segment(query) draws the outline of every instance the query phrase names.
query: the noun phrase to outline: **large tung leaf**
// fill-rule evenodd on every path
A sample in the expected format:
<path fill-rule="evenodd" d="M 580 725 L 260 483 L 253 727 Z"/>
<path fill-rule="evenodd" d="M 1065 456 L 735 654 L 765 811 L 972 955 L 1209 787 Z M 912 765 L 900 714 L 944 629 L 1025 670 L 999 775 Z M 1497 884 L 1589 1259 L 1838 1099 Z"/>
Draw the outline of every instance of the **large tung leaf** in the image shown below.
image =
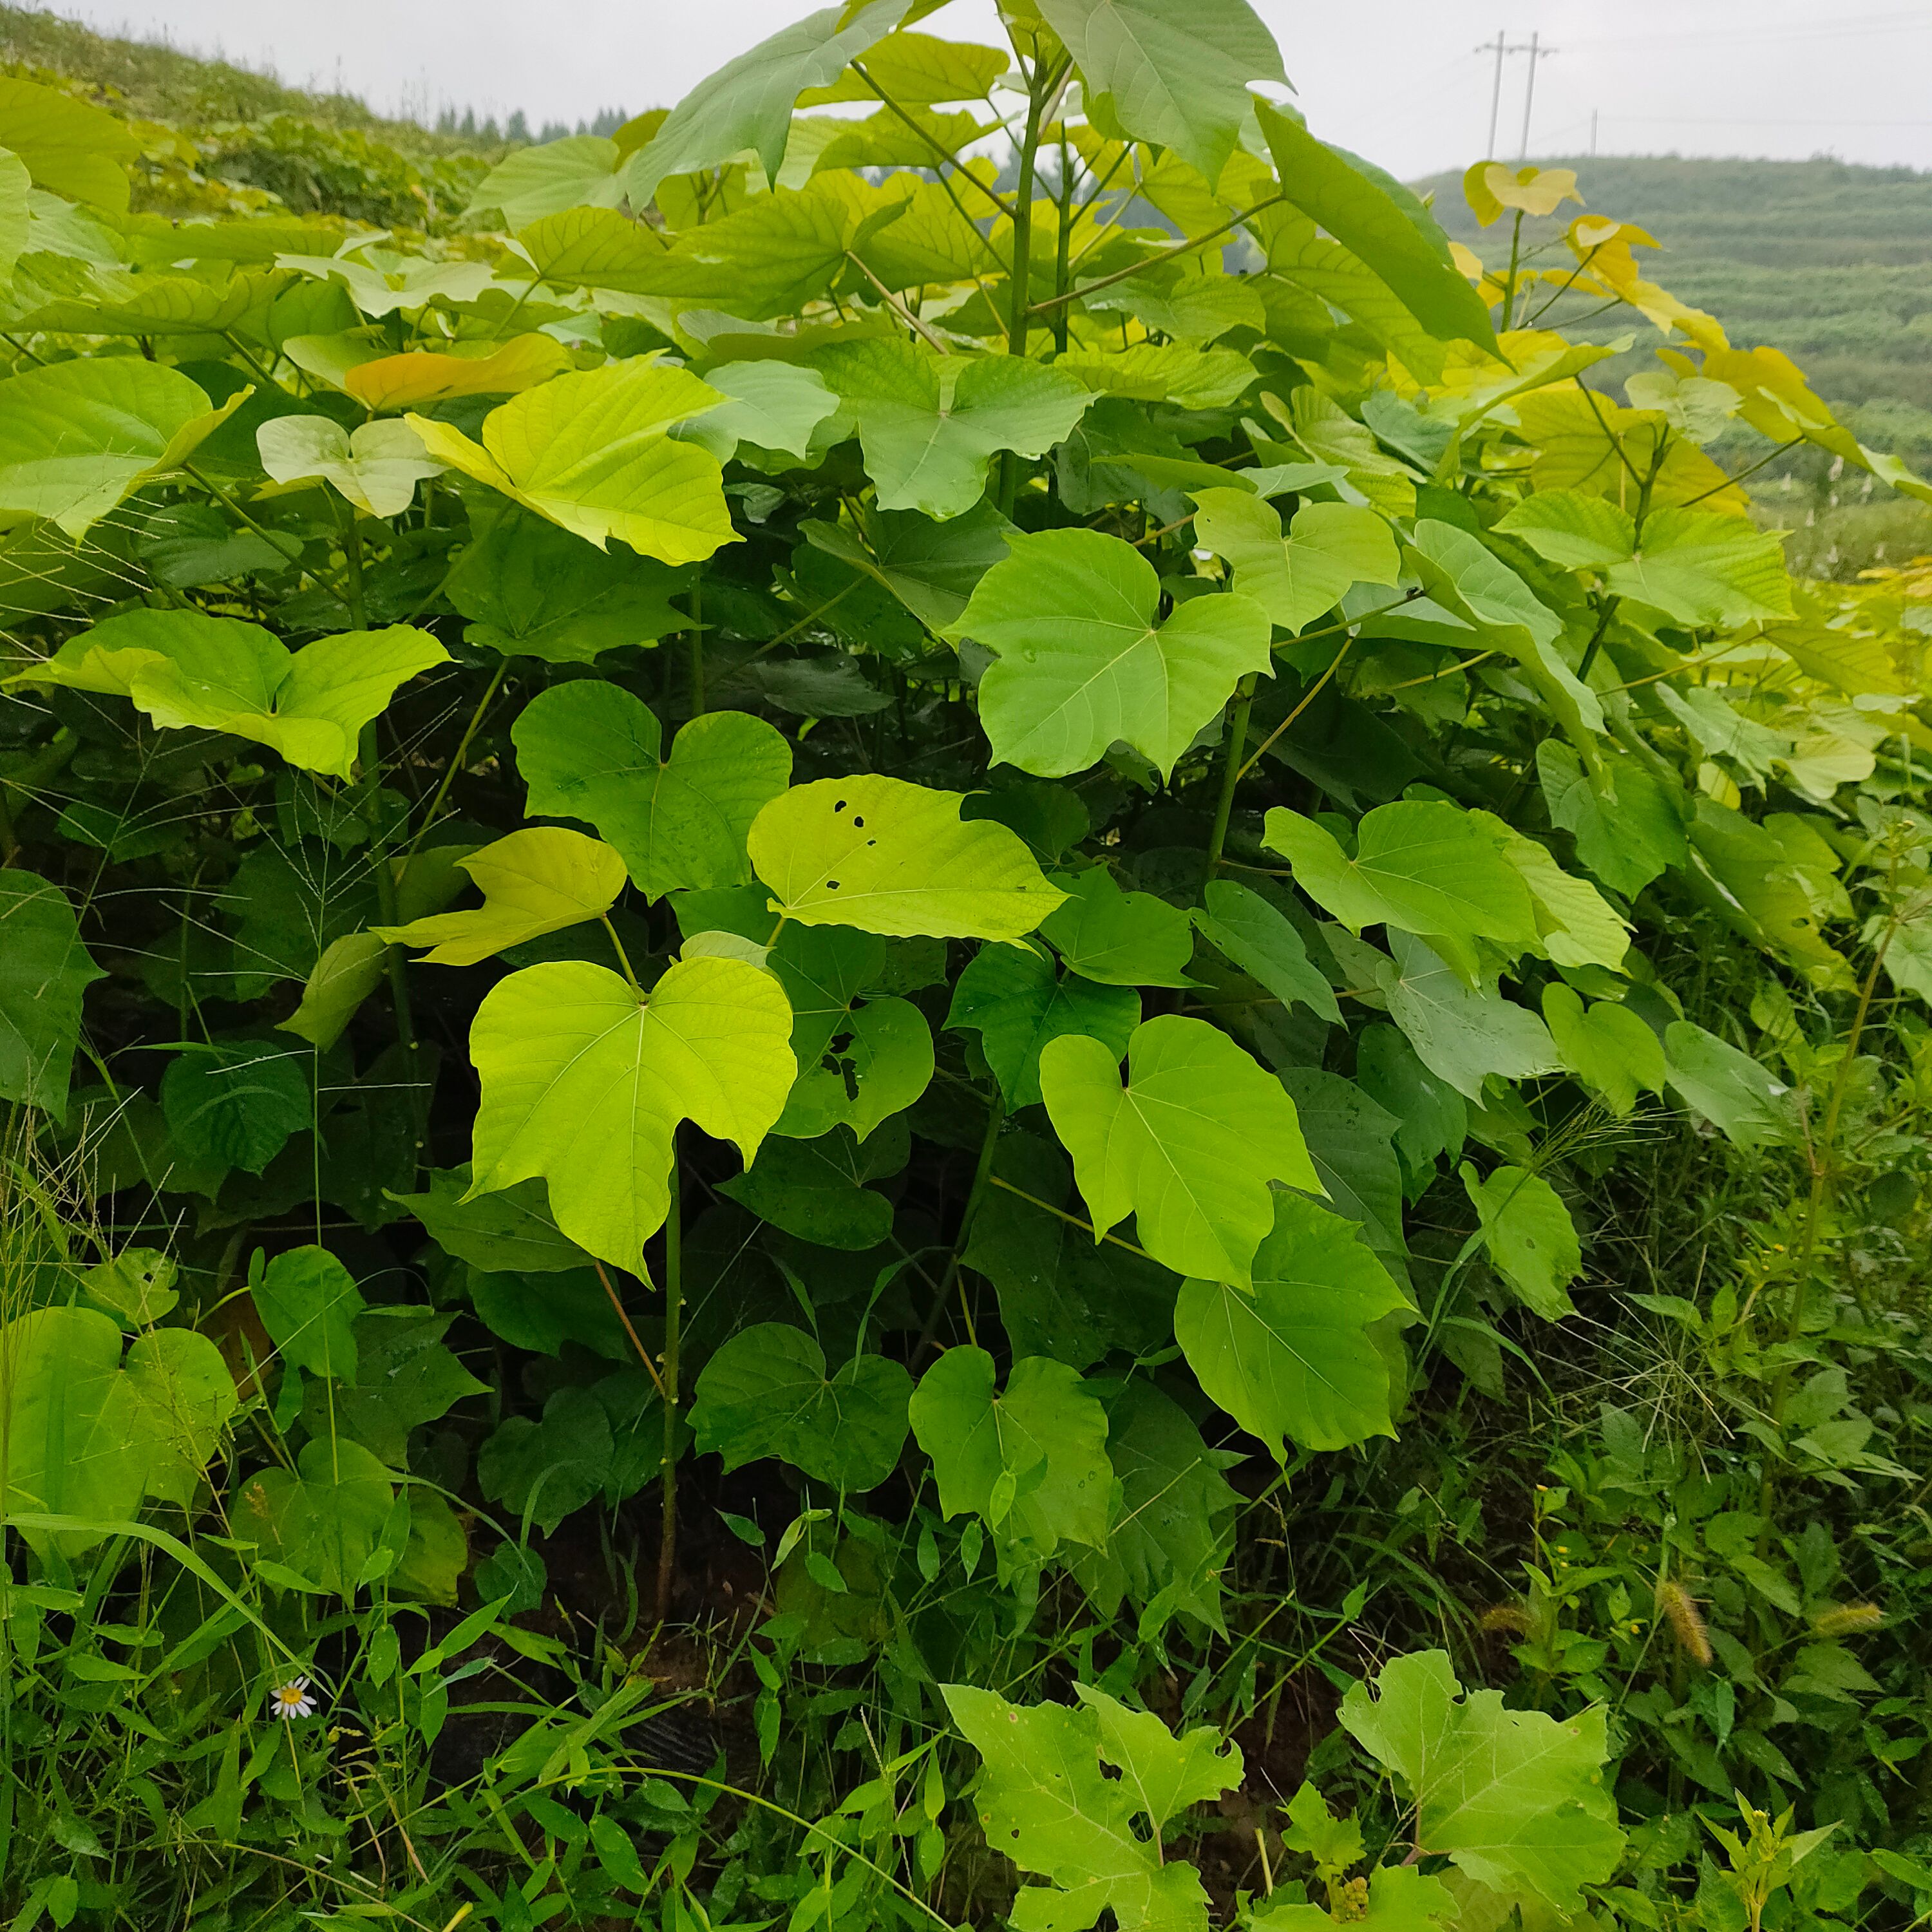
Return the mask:
<path fill-rule="evenodd" d="M 789 1045 L 792 1015 L 776 977 L 742 961 L 711 956 L 671 966 L 644 1000 L 616 974 L 596 964 L 569 961 L 534 966 L 501 981 L 482 1001 L 471 1031 L 471 1052 L 483 1087 L 475 1129 L 472 1197 L 538 1177 L 546 1180 L 558 1228 L 589 1252 L 627 1270 L 640 1268 L 642 1244 L 664 1221 L 674 1129 L 686 1118 L 716 1138 L 734 1141 L 748 1163 L 782 1111 L 796 1070 Z"/>

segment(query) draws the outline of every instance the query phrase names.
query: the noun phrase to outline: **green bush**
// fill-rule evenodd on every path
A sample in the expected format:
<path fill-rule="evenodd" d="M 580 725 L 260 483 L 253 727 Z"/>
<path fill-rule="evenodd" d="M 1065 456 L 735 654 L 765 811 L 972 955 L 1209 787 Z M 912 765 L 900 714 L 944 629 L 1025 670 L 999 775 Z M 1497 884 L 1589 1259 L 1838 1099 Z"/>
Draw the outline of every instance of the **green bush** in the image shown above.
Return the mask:
<path fill-rule="evenodd" d="M 1932 940 L 1924 568 L 1795 580 L 1745 486 L 1797 452 L 1920 500 L 1928 486 L 1857 441 L 1775 350 L 1744 347 L 1646 278 L 1641 235 L 1594 212 L 1555 228 L 1568 177 L 1480 164 L 1466 184 L 1486 268 L 1407 192 L 1262 97 L 1281 61 L 1244 0 L 1015 1 L 1001 50 L 928 38 L 901 0 L 790 26 L 662 114 L 511 154 L 466 189 L 460 242 L 367 230 L 354 170 L 452 226 L 449 182 L 393 183 L 350 130 L 274 133 L 327 188 L 160 213 L 130 191 L 165 143 L 32 80 L 0 86 L 0 233 L 11 257 L 0 432 L 6 707 L 0 714 L 0 1898 L 15 1925 L 846 1925 L 1186 1928 L 1898 1925 L 1928 1906 L 1924 1265 Z M 1546 325 L 1580 296 L 1660 347 L 1612 394 L 1598 344 Z"/>

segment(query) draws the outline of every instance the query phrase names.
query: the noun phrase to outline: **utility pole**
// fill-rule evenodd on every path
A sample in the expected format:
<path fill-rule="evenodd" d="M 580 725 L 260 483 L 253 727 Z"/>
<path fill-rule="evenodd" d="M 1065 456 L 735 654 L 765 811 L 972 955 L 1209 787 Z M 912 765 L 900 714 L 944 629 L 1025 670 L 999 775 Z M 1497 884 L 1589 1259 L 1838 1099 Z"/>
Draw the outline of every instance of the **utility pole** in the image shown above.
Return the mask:
<path fill-rule="evenodd" d="M 1474 50 L 1479 53 L 1493 52 L 1495 57 L 1489 136 L 1485 152 L 1489 158 L 1495 157 L 1498 128 L 1504 56 L 1526 53 L 1530 58 L 1519 160 L 1526 160 L 1529 136 L 1537 66 L 1539 60 L 1552 56 L 1558 50 L 1540 44 L 1540 31 L 1533 31 L 1528 41 L 1510 44 L 1505 30 L 1499 29 L 1494 41 L 1483 44 Z"/>
<path fill-rule="evenodd" d="M 1474 50 L 1479 53 L 1494 51 L 1496 58 L 1488 140 L 1484 152 L 1486 158 L 1492 158 L 1496 152 L 1504 55 L 1513 50 L 1508 46 L 1504 30 L 1499 29 L 1494 42 L 1483 44 Z"/>
<path fill-rule="evenodd" d="M 1519 155 L 1519 164 L 1526 160 L 1531 128 L 1534 87 L 1538 62 L 1558 51 L 1553 48 L 1543 48 L 1539 46 L 1540 33 L 1533 30 L 1527 48 L 1517 50 L 1527 52 L 1530 59 L 1526 88 L 1524 113 Z"/>

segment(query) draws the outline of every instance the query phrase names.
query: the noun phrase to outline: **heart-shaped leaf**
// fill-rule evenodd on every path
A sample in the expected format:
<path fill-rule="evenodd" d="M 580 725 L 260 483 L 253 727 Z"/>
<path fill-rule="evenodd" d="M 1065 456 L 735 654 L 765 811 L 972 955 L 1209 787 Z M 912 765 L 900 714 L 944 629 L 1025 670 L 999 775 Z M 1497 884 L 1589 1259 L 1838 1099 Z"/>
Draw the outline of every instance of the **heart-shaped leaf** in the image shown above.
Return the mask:
<path fill-rule="evenodd" d="M 532 814 L 574 818 L 590 823 L 620 854 L 638 886 L 652 898 L 680 888 L 712 888 L 746 884 L 752 878 L 746 839 L 762 807 L 785 790 L 791 770 L 791 748 L 771 724 L 742 712 L 712 712 L 690 720 L 674 737 L 668 759 L 660 760 L 661 729 L 655 712 L 630 692 L 610 682 L 585 680 L 551 687 L 525 706 L 512 732 Z"/>
<path fill-rule="evenodd" d="M 642 1246 L 667 1214 L 673 1136 L 678 1121 L 689 1118 L 711 1136 L 734 1141 L 748 1163 L 782 1112 L 796 1070 L 788 1044 L 792 1015 L 772 975 L 740 960 L 706 957 L 671 965 L 644 1000 L 619 976 L 598 965 L 571 961 L 537 965 L 503 980 L 485 997 L 471 1029 L 471 1053 L 483 1090 L 474 1130 L 472 1198 L 536 1177 L 546 1180 L 558 1228 L 590 1252 L 627 1270 L 640 1268 Z"/>
<path fill-rule="evenodd" d="M 973 639 L 998 654 L 980 682 L 980 713 L 995 759 L 1046 777 L 1076 772 L 1096 764 L 1114 742 L 1122 740 L 1148 758 L 1166 777 L 1202 728 L 1219 714 L 1241 676 L 1270 669 L 1270 621 L 1262 607 L 1244 596 L 1203 596 L 1178 604 L 1164 623 L 1157 618 L 1162 586 L 1153 566 L 1132 544 L 1094 530 L 1055 530 L 1010 538 L 1009 557 L 988 570 L 950 634 Z"/>

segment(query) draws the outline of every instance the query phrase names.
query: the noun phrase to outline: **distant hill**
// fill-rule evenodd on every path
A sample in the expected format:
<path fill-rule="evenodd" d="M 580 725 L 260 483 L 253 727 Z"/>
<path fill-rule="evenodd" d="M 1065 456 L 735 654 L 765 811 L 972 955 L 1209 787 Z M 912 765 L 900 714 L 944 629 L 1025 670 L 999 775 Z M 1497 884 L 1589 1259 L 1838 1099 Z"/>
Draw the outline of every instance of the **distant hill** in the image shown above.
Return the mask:
<path fill-rule="evenodd" d="M 1769 343 L 1789 352 L 1834 404 L 1878 406 L 1862 413 L 1873 439 L 1932 448 L 1932 172 L 1854 166 L 1822 158 L 1801 161 L 1583 156 L 1552 158 L 1538 165 L 1574 168 L 1588 208 L 1638 222 L 1660 242 L 1653 278 L 1681 298 L 1714 314 L 1741 346 Z M 1466 208 L 1459 177 L 1444 175 L 1416 185 L 1435 194 L 1434 212 L 1451 236 L 1496 256 L 1497 229 L 1484 234 Z M 1531 224 L 1548 233 L 1555 223 Z"/>

